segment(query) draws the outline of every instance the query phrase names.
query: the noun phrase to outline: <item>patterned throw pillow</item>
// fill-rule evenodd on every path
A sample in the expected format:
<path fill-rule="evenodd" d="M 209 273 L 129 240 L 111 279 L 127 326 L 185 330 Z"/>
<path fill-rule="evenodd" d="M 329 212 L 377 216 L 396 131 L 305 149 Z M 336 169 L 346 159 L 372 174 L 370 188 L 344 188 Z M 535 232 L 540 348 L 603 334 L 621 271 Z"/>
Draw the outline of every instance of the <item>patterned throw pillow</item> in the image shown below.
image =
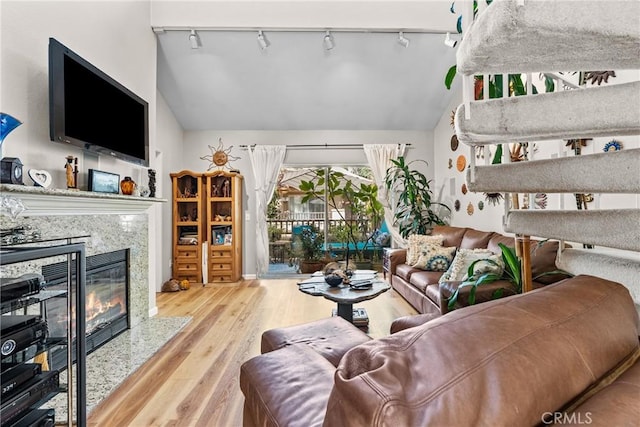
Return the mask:
<path fill-rule="evenodd" d="M 504 267 L 501 257 L 494 254 L 488 249 L 459 249 L 447 271 L 443 274 L 439 280 L 440 283 L 450 281 L 462 281 L 467 279 L 467 272 L 470 265 L 477 260 L 490 259 L 498 263 L 501 267 L 494 266 L 493 264 L 486 262 L 480 262 L 475 265 L 474 272 L 484 271 L 489 272 L 493 267 L 497 274 L 501 274 Z"/>
<path fill-rule="evenodd" d="M 454 257 L 456 251 L 456 247 L 447 247 L 431 245 L 422 250 L 414 267 L 429 271 L 446 271 L 449 267 Z"/>
<path fill-rule="evenodd" d="M 407 240 L 408 244 L 405 263 L 411 266 L 415 265 L 423 249 L 426 249 L 426 247 L 431 245 L 442 246 L 443 241 L 444 237 L 441 235 L 410 235 Z"/>

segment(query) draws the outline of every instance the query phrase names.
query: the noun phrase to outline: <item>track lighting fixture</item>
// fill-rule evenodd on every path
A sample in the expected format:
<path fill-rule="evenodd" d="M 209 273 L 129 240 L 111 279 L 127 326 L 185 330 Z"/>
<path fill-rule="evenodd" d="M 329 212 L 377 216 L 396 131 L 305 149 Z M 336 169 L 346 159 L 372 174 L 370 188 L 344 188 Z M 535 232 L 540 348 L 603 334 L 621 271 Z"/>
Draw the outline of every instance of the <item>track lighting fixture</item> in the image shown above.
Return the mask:
<path fill-rule="evenodd" d="M 444 43 L 447 46 L 451 48 L 454 48 L 457 44 L 457 40 L 455 40 L 451 38 L 451 34 L 448 32 L 447 31 L 446 36 Z"/>
<path fill-rule="evenodd" d="M 335 45 L 333 39 L 332 35 L 331 35 L 330 31 L 326 31 L 326 33 L 324 37 L 323 43 L 325 50 L 329 50 L 333 49 Z"/>
<path fill-rule="evenodd" d="M 260 29 L 258 32 L 257 41 L 259 46 L 261 50 L 265 50 L 270 44 L 270 43 L 265 37 L 262 31 Z"/>
<path fill-rule="evenodd" d="M 198 34 L 197 34 L 195 30 L 192 29 L 190 32 L 189 39 L 191 46 L 192 49 L 198 49 L 201 45 Z"/>
<path fill-rule="evenodd" d="M 404 35 L 402 31 L 400 31 L 398 35 L 398 37 L 397 42 L 401 45 L 406 48 L 409 46 L 410 42 L 410 41 L 408 38 L 404 37 Z"/>

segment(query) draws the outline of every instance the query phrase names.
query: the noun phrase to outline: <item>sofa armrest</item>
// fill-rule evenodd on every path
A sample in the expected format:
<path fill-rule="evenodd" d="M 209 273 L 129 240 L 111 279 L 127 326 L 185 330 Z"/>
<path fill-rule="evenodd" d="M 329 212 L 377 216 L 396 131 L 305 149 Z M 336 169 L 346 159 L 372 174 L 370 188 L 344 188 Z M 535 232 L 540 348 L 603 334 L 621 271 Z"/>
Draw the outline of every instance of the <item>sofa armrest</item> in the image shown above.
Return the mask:
<path fill-rule="evenodd" d="M 389 273 L 394 276 L 396 267 L 401 264 L 405 263 L 406 259 L 406 248 L 398 248 L 394 249 L 387 249 L 387 251 L 389 262 Z"/>
<path fill-rule="evenodd" d="M 491 283 L 478 285 L 475 296 L 475 304 L 477 304 L 497 299 L 494 294 L 500 289 L 504 290 L 501 297 L 511 296 L 516 294 L 512 284 L 508 281 L 504 280 L 499 280 Z M 442 314 L 449 312 L 448 303 L 451 297 L 459 287 L 462 281 L 448 281 L 439 284 L 440 300 L 440 310 Z M 469 297 L 471 286 L 466 286 L 460 289 L 455 305 L 455 309 L 469 306 Z"/>
<path fill-rule="evenodd" d="M 243 363 L 240 369 L 240 388 L 245 397 L 243 419 L 243 426 L 284 426 L 288 425 L 321 426 L 324 418 L 327 404 L 334 382 L 335 367 L 326 359 L 308 346 L 303 344 L 296 344 L 257 356 Z"/>

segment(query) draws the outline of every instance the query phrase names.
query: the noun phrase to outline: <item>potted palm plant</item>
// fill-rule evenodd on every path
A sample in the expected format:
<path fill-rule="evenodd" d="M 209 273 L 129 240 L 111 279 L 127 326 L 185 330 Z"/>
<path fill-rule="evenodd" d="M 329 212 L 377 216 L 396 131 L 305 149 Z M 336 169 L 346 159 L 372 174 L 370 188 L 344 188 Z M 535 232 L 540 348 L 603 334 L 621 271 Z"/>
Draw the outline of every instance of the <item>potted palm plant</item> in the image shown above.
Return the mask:
<path fill-rule="evenodd" d="M 296 248 L 297 255 L 301 256 L 300 267 L 300 273 L 312 273 L 321 270 L 324 265 L 322 248 L 323 242 L 323 235 L 313 226 L 304 226 L 294 243 L 299 248 Z"/>
<path fill-rule="evenodd" d="M 434 225 L 445 225 L 445 221 L 436 209 L 450 211 L 449 207 L 445 204 L 433 201 L 433 194 L 430 186 L 430 182 L 423 173 L 410 167 L 413 162 L 408 162 L 401 156 L 396 160 L 390 160 L 394 164 L 386 171 L 385 182 L 386 189 L 396 197 L 394 208 L 394 223 L 398 228 L 400 234 L 404 239 L 413 234 L 429 234 Z"/>

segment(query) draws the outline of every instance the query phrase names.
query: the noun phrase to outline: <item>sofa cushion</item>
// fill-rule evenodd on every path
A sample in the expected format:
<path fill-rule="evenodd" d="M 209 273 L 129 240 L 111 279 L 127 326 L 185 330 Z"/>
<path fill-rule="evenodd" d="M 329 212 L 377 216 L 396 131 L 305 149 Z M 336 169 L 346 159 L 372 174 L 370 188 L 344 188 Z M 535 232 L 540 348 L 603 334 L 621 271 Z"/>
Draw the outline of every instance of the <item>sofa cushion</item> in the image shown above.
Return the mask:
<path fill-rule="evenodd" d="M 399 264 L 396 268 L 395 274 L 405 280 L 405 281 L 410 282 L 411 277 L 414 273 L 424 271 L 407 264 Z"/>
<path fill-rule="evenodd" d="M 456 227 L 450 226 L 435 226 L 432 231 L 432 235 L 443 235 L 443 240 L 442 245 L 447 247 L 454 246 L 459 248 L 467 228 Z"/>
<path fill-rule="evenodd" d="M 488 232 L 476 230 L 468 228 L 465 233 L 461 242 L 459 248 L 469 249 L 482 248 L 486 248 L 491 238 L 494 234 L 494 232 Z"/>
<path fill-rule="evenodd" d="M 342 425 L 345 419 L 354 425 L 378 426 L 387 425 L 496 425 L 538 425 L 544 412 L 553 412 L 584 391 L 595 379 L 603 375 L 638 347 L 638 314 L 627 289 L 619 284 L 591 276 L 578 276 L 531 292 L 455 311 L 417 327 L 359 345 L 347 352 L 339 365 L 334 379 L 335 383 L 328 402 L 325 425 Z M 532 390 L 541 390 L 533 398 Z M 428 361 L 428 370 L 421 361 Z M 492 397 L 479 399 L 479 395 Z"/>
<path fill-rule="evenodd" d="M 434 284 L 431 284 L 426 287 L 424 291 L 427 298 L 431 300 L 435 305 L 439 307 L 440 305 L 441 292 L 440 292 L 438 283 Z"/>
<path fill-rule="evenodd" d="M 434 245 L 438 246 L 442 246 L 443 237 L 439 235 L 417 235 L 416 234 L 408 236 L 407 241 L 408 242 L 406 258 L 406 264 L 413 266 L 415 264 L 423 250 L 425 250 Z"/>
<path fill-rule="evenodd" d="M 420 269 L 428 271 L 438 271 L 443 272 L 447 270 L 454 258 L 456 251 L 456 247 L 447 247 L 432 245 L 423 247 L 417 260 L 413 266 Z"/>
<path fill-rule="evenodd" d="M 438 284 L 440 278 L 444 272 L 436 272 L 428 271 L 418 270 L 412 274 L 410 280 L 410 284 L 414 286 L 424 293 L 427 286 L 434 284 Z"/>
<path fill-rule="evenodd" d="M 459 249 L 455 257 L 448 270 L 443 274 L 439 280 L 440 282 L 449 281 L 457 281 L 466 280 L 467 272 L 471 264 L 475 261 L 485 259 L 489 259 L 493 256 L 495 261 L 497 256 L 487 249 L 481 249 Z"/>
<path fill-rule="evenodd" d="M 345 352 L 355 346 L 371 339 L 368 335 L 348 321 L 337 316 L 297 325 L 267 330 L 262 334 L 261 343 L 261 352 L 265 353 L 295 344 L 306 344 L 324 357 L 336 367 Z"/>

